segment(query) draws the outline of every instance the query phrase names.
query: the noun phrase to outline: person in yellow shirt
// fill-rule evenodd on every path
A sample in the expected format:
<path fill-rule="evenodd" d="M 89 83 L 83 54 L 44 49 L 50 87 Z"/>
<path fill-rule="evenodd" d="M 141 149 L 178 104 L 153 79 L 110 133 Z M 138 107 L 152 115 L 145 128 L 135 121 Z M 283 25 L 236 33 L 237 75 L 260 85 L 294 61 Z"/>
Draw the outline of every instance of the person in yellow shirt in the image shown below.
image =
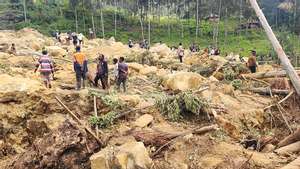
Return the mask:
<path fill-rule="evenodd" d="M 87 63 L 87 59 L 85 54 L 81 52 L 81 50 L 80 46 L 77 46 L 76 48 L 76 52 L 73 57 L 74 61 L 73 59 L 74 70 L 76 75 L 76 90 L 80 90 L 82 85 L 83 88 L 85 88 L 86 74 L 88 71 Z"/>
<path fill-rule="evenodd" d="M 256 51 L 252 50 L 254 51 L 251 51 L 251 55 L 248 59 L 247 65 L 251 72 L 252 73 L 256 73 L 257 69 L 256 55 Z"/>

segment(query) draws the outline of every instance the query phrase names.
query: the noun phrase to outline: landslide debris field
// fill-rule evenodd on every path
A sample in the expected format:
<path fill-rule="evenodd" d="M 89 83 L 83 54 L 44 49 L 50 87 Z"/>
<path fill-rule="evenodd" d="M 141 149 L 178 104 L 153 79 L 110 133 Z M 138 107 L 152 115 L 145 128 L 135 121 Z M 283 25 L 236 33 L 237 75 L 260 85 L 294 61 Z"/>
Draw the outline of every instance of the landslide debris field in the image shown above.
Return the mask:
<path fill-rule="evenodd" d="M 31 29 L 23 29 L 17 32 L 11 31 L 0 31 L 0 168 L 15 169 L 108 169 L 112 168 L 131 169 L 149 168 L 154 169 L 272 169 L 279 168 L 290 169 L 299 168 L 298 154 L 300 150 L 300 134 L 297 130 L 299 122 L 299 99 L 281 67 L 277 65 L 259 65 L 257 74 L 250 74 L 238 56 L 232 54 L 226 57 L 218 56 L 208 56 L 206 52 L 192 53 L 187 52 L 182 65 L 176 57 L 176 53 L 163 44 L 154 45 L 150 50 L 141 49 L 137 46 L 131 49 L 119 42 L 115 42 L 113 38 L 106 40 L 101 39 L 85 40 L 82 51 L 87 54 L 89 61 L 89 80 L 95 76 L 96 58 L 98 53 L 104 54 L 110 65 L 110 91 L 94 88 L 90 81 L 88 87 L 79 91 L 75 91 L 75 75 L 73 71 L 72 56 L 75 48 L 71 45 L 62 44 Z M 51 89 L 45 89 L 38 73 L 34 73 L 36 61 L 44 46 L 55 62 L 55 76 Z M 114 87 L 112 58 L 125 57 L 130 69 L 127 93 L 118 93 Z M 17 54 L 13 55 L 7 53 L 9 46 L 12 42 L 16 44 Z"/>

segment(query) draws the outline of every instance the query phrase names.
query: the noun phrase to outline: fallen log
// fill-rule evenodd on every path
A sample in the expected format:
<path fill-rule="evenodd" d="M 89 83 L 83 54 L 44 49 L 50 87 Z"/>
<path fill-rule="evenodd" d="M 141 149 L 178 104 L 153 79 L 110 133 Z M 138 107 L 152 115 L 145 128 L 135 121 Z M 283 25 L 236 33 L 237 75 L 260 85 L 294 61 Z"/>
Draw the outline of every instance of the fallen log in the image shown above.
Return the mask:
<path fill-rule="evenodd" d="M 141 141 L 142 142 L 146 145 L 150 145 L 153 146 L 158 147 L 162 146 L 166 144 L 172 140 L 176 138 L 184 136 L 190 134 L 204 134 L 208 132 L 214 131 L 218 129 L 218 125 L 212 125 L 210 126 L 203 127 L 201 128 L 193 129 L 193 130 L 180 133 L 174 134 L 158 131 L 150 130 L 152 131 L 147 130 L 141 131 L 132 131 L 128 134 L 131 134 L 137 141 Z"/>
<path fill-rule="evenodd" d="M 291 162 L 285 166 L 280 169 L 299 169 L 300 167 L 300 157 L 298 157 L 298 158 Z"/>
<path fill-rule="evenodd" d="M 300 141 L 298 141 L 296 142 L 283 147 L 279 148 L 275 150 L 276 153 L 282 155 L 286 155 L 288 154 L 300 152 Z"/>
<path fill-rule="evenodd" d="M 59 87 L 64 90 L 75 90 L 76 86 L 75 88 L 75 85 L 71 84 L 59 84 Z"/>
<path fill-rule="evenodd" d="M 270 88 L 268 87 L 264 88 L 255 88 L 245 89 L 254 93 L 256 93 L 266 95 L 270 95 Z M 271 89 L 272 94 L 283 95 L 287 95 L 291 92 L 289 90 L 285 90 Z"/>
<path fill-rule="evenodd" d="M 277 148 L 283 147 L 296 142 L 299 141 L 300 141 L 300 128 L 298 129 L 292 134 L 288 136 L 278 143 Z"/>
<path fill-rule="evenodd" d="M 246 78 L 253 78 L 258 79 L 267 78 L 282 77 L 286 77 L 287 75 L 286 71 L 285 70 L 281 70 L 279 71 L 275 71 L 261 72 L 250 74 L 245 74 L 241 75 L 244 76 Z M 300 70 L 296 70 L 297 74 L 300 75 Z"/>

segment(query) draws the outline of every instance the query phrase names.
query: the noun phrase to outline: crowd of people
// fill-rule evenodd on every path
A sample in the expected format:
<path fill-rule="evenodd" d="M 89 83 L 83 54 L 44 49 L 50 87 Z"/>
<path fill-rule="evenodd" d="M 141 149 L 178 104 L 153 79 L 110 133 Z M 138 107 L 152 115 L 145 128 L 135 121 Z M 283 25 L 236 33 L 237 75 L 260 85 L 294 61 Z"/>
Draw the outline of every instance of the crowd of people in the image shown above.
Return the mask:
<path fill-rule="evenodd" d="M 75 47 L 75 51 L 76 51 L 73 55 L 73 62 L 74 70 L 76 78 L 76 89 L 79 90 L 86 87 L 87 74 L 88 70 L 88 62 L 87 57 L 81 50 L 81 46 L 84 42 L 83 41 L 84 37 L 82 33 L 77 34 L 74 32 L 67 32 L 67 42 L 72 42 Z M 39 58 L 34 71 L 35 72 L 39 69 L 42 79 L 44 83 L 47 88 L 51 88 L 50 76 L 52 75 L 54 79 L 54 69 L 53 62 L 45 49 L 43 49 L 42 54 Z M 124 56 L 119 58 L 114 58 L 113 61 L 114 66 L 113 75 L 117 90 L 121 92 L 121 85 L 125 93 L 127 89 L 126 84 L 128 77 L 128 66 L 125 62 Z M 93 82 L 95 87 L 99 87 L 99 81 L 100 79 L 102 89 L 107 91 L 110 87 L 109 78 L 109 73 L 108 62 L 103 54 L 98 54 L 97 61 L 97 65 L 95 77 Z M 252 50 L 251 55 L 248 59 L 247 66 L 251 72 L 251 73 L 255 73 L 257 69 L 256 56 L 256 51 Z M 179 45 L 176 50 L 177 50 L 177 55 L 180 63 L 182 63 L 185 55 L 185 50 L 181 42 Z M 204 51 L 208 54 L 212 56 L 221 54 L 219 48 L 214 47 L 210 49 L 205 47 Z M 192 43 L 189 49 L 191 53 L 199 52 L 200 51 L 199 47 L 196 43 Z M 147 40 L 144 40 L 139 43 L 139 47 L 145 49 L 149 49 L 150 46 Z M 61 33 L 57 30 L 54 35 L 58 42 L 61 42 Z M 11 54 L 16 53 L 16 49 L 15 44 L 12 44 L 10 50 Z M 91 28 L 89 31 L 89 39 L 95 38 L 94 33 Z M 132 40 L 128 40 L 128 48 L 133 48 L 134 44 Z"/>

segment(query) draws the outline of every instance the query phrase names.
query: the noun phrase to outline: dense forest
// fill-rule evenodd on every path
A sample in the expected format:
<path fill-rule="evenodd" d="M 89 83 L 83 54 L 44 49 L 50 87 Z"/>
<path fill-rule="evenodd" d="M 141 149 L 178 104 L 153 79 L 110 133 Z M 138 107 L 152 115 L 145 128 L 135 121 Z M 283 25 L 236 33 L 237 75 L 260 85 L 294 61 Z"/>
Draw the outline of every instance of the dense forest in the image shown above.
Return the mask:
<path fill-rule="evenodd" d="M 197 42 L 201 47 L 212 46 L 219 46 L 225 52 L 233 52 L 247 55 L 249 50 L 256 49 L 261 56 L 275 55 L 262 29 L 258 27 L 251 27 L 251 25 L 257 23 L 257 18 L 253 10 L 246 0 L 186 0 L 182 1 L 178 0 L 0 0 L 0 13 L 1 29 L 20 29 L 24 27 L 31 27 L 36 29 L 45 34 L 50 35 L 53 31 L 58 30 L 62 32 L 71 31 L 81 32 L 87 34 L 89 28 L 93 29 L 99 38 L 109 38 L 113 36 L 117 41 L 127 42 L 129 38 L 138 41 L 144 39 L 148 39 L 152 44 L 161 41 L 171 46 L 176 45 L 181 41 L 186 46 L 193 42 Z M 288 54 L 294 57 L 294 63 L 297 64 L 296 55 L 300 53 L 296 48 L 299 44 L 300 23 L 299 0 L 261 0 L 259 2 L 272 28 L 276 31 L 279 38 L 283 43 Z"/>

